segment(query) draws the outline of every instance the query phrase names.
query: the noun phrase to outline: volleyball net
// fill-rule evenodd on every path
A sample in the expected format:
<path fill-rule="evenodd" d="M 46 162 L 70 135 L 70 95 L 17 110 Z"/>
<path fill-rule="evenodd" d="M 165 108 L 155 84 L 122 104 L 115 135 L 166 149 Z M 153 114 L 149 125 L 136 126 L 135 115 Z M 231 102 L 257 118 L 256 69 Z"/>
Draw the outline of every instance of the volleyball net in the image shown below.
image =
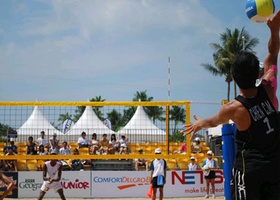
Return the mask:
<path fill-rule="evenodd" d="M 137 154 L 137 148 L 148 146 L 146 153 L 144 149 L 145 158 L 150 155 L 153 156 L 155 148 L 161 148 L 163 157 L 177 157 L 181 155 L 173 155 L 174 150 L 179 148 L 182 143 L 186 141 L 187 150 L 187 154 L 190 155 L 191 151 L 190 137 L 185 138 L 180 133 L 182 125 L 190 123 L 191 109 L 191 101 L 175 101 L 173 102 L 0 102 L 0 141 L 3 148 L 9 141 L 13 141 L 20 146 L 24 146 L 18 148 L 22 150 L 21 158 L 30 159 L 24 153 L 25 149 L 24 145 L 28 141 L 28 137 L 32 136 L 35 142 L 40 136 L 41 131 L 45 131 L 45 138 L 49 140 L 56 132 L 57 138 L 60 142 L 67 141 L 70 145 L 76 143 L 82 132 L 86 133 L 86 137 L 90 140 L 93 133 L 97 133 L 97 139 L 101 140 L 103 134 L 107 134 L 108 140 L 114 133 L 119 140 L 123 134 L 127 137 L 130 145 L 130 155 L 107 155 L 102 157 L 102 159 L 115 158 L 135 158 L 134 153 Z M 86 154 L 82 157 L 90 158 L 95 155 L 88 155 Z M 204 133 L 199 134 L 204 135 Z"/>

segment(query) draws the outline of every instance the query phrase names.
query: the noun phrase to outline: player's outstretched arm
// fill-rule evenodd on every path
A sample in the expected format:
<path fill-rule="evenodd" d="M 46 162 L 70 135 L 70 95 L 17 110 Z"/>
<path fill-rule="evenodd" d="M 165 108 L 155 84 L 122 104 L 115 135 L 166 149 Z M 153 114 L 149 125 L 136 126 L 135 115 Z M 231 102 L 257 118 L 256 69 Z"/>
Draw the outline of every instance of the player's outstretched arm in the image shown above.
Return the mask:
<path fill-rule="evenodd" d="M 4 192 L 2 196 L 1 195 L 0 200 L 3 200 L 10 192 L 14 187 L 15 189 L 15 186 L 11 179 L 10 179 L 7 177 L 1 172 L 0 173 L 0 180 L 4 182 L 7 186 L 7 188 Z"/>
<path fill-rule="evenodd" d="M 188 134 L 192 135 L 191 136 L 191 140 L 193 140 L 194 137 L 197 132 L 204 128 L 208 128 L 215 127 L 221 124 L 228 123 L 231 115 L 232 110 L 230 104 L 225 104 L 227 105 L 223 105 L 219 112 L 215 115 L 211 117 L 207 118 L 203 120 L 195 115 L 194 116 L 195 122 L 183 126 L 183 130 L 181 132 L 184 136 Z"/>
<path fill-rule="evenodd" d="M 270 31 L 270 38 L 268 44 L 268 53 L 265 59 L 264 64 L 264 73 L 265 73 L 270 69 L 272 65 L 277 65 L 277 63 L 279 51 L 280 44 L 279 39 L 280 18 L 280 10 L 278 10 L 272 18 L 267 20 L 267 26 L 269 27 Z"/>

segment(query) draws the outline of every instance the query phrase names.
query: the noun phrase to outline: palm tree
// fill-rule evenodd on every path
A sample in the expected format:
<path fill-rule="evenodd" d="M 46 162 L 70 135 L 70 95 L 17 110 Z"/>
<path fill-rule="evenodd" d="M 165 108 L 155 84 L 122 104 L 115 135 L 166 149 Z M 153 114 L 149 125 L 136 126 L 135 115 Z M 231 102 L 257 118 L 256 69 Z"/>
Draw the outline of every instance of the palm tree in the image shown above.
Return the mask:
<path fill-rule="evenodd" d="M 214 49 L 213 58 L 214 62 L 214 66 L 211 64 L 205 63 L 207 64 L 201 64 L 203 67 L 215 76 L 220 75 L 221 77 L 223 74 L 228 85 L 227 98 L 228 102 L 230 99 L 230 84 L 233 80 L 231 72 L 231 65 L 235 58 L 238 53 L 242 50 L 248 51 L 254 53 L 255 53 L 252 48 L 256 46 L 260 41 L 256 38 L 252 38 L 250 34 L 246 31 L 244 27 L 240 30 L 236 28 L 232 31 L 226 27 L 226 31 L 220 35 L 221 44 L 213 43 L 210 44 L 211 48 Z M 236 97 L 236 85 L 234 88 L 235 95 Z M 244 46 L 242 45 L 244 40 Z"/>
<path fill-rule="evenodd" d="M 161 121 L 165 119 L 161 116 L 164 114 L 164 110 L 163 107 L 155 106 L 149 106 L 151 107 L 146 107 L 145 112 L 146 110 L 146 112 L 149 117 L 149 119 L 150 117 L 155 125 L 155 123 L 156 119 L 157 120 Z"/>
<path fill-rule="evenodd" d="M 114 109 L 109 113 L 107 113 L 108 120 L 109 119 L 110 119 L 112 127 L 112 131 L 113 130 L 115 131 L 118 126 L 119 128 L 120 124 L 121 126 L 122 114 L 118 112 Z"/>
<path fill-rule="evenodd" d="M 97 116 L 97 117 L 103 121 L 103 114 L 100 109 L 104 106 L 95 106 L 94 105 L 93 110 Z M 94 98 L 90 99 L 90 102 L 103 102 L 107 99 L 102 99 L 102 98 L 101 96 L 97 96 Z"/>
<path fill-rule="evenodd" d="M 185 123 L 186 117 L 186 113 L 185 109 L 180 106 L 172 106 L 171 110 L 170 111 L 170 120 L 172 120 L 176 123 L 175 124 L 173 132 L 174 134 L 176 131 L 177 125 L 181 122 L 183 124 Z"/>
<path fill-rule="evenodd" d="M 134 99 L 133 97 L 132 101 L 140 101 L 138 100 L 143 101 L 152 101 L 153 99 L 153 97 L 148 97 L 147 94 L 147 90 L 143 91 L 140 91 L 142 92 L 136 91 L 135 95 L 134 93 Z"/>
<path fill-rule="evenodd" d="M 63 124 L 65 120 L 73 118 L 72 117 L 72 115 L 67 112 L 65 113 L 67 114 L 60 114 L 58 120 L 59 124 L 57 125 L 62 125 Z"/>
<path fill-rule="evenodd" d="M 143 91 L 136 91 L 135 95 L 134 93 L 134 99 L 133 97 L 132 101 L 152 101 L 153 99 L 153 97 L 148 97 L 147 92 L 147 90 Z M 124 110 L 124 112 L 122 122 L 124 126 L 133 116 L 136 110 L 136 107 L 129 107 L 128 109 Z M 152 116 L 150 116 L 148 117 L 152 118 Z M 145 106 L 144 109 L 146 109 Z"/>

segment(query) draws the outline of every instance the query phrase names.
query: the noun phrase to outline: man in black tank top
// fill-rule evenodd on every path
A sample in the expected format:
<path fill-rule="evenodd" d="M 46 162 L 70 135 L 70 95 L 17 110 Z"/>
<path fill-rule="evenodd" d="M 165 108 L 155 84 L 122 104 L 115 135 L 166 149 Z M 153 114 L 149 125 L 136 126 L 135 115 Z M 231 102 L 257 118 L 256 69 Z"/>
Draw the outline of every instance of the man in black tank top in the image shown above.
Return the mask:
<path fill-rule="evenodd" d="M 280 18 L 280 9 L 272 18 L 267 20 L 267 24 L 270 30 L 270 39 L 268 43 L 268 53 L 264 62 L 264 74 L 274 67 L 275 71 L 264 77 L 266 84 L 256 84 L 256 81 L 259 77 L 259 60 L 254 54 L 247 52 L 242 52 L 236 56 L 231 68 L 233 78 L 237 84 L 240 90 L 240 95 L 230 102 L 222 106 L 219 112 L 213 116 L 203 120 L 194 115 L 195 122 L 184 126 L 184 130 L 185 134 L 191 134 L 191 139 L 194 137 L 195 133 L 204 128 L 216 127 L 220 124 L 225 124 L 232 120 L 235 124 L 237 128 L 236 139 L 237 149 L 237 153 L 232 171 L 233 171 L 233 177 L 231 183 L 232 200 L 280 200 L 280 134 L 278 118 L 278 103 L 276 93 L 277 84 L 270 84 L 270 79 L 277 83 L 277 64 L 280 43 L 279 40 Z"/>

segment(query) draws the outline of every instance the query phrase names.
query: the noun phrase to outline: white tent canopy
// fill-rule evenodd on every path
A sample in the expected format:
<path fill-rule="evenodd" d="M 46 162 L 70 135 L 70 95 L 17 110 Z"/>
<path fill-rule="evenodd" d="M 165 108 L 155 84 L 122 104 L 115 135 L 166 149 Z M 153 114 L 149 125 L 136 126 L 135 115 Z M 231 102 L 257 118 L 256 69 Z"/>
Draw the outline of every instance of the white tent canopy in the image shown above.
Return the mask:
<path fill-rule="evenodd" d="M 118 131 L 119 136 L 120 135 L 127 135 L 129 138 L 130 142 L 164 142 L 165 140 L 166 133 L 153 124 L 151 120 L 148 117 L 142 106 L 138 106 L 136 111 L 131 120 L 127 123 L 125 127 Z"/>
<path fill-rule="evenodd" d="M 39 108 L 38 106 L 35 106 L 33 111 L 32 113 L 22 126 L 17 130 L 18 134 L 18 137 L 22 139 L 21 140 L 25 141 L 28 138 L 25 136 L 39 136 L 41 131 L 44 131 L 46 135 L 53 135 L 53 133 L 57 133 L 59 135 L 63 135 L 62 133 L 52 126 L 50 122 L 45 118 L 42 112 Z"/>
<path fill-rule="evenodd" d="M 81 135 L 82 131 L 86 132 L 87 135 L 92 135 L 90 134 L 95 133 L 101 135 L 105 133 L 108 134 L 114 134 L 115 132 L 111 130 L 105 125 L 103 123 L 96 115 L 93 110 L 91 106 L 86 106 L 85 110 L 82 115 L 79 119 L 70 129 L 66 134 L 67 135 Z"/>

